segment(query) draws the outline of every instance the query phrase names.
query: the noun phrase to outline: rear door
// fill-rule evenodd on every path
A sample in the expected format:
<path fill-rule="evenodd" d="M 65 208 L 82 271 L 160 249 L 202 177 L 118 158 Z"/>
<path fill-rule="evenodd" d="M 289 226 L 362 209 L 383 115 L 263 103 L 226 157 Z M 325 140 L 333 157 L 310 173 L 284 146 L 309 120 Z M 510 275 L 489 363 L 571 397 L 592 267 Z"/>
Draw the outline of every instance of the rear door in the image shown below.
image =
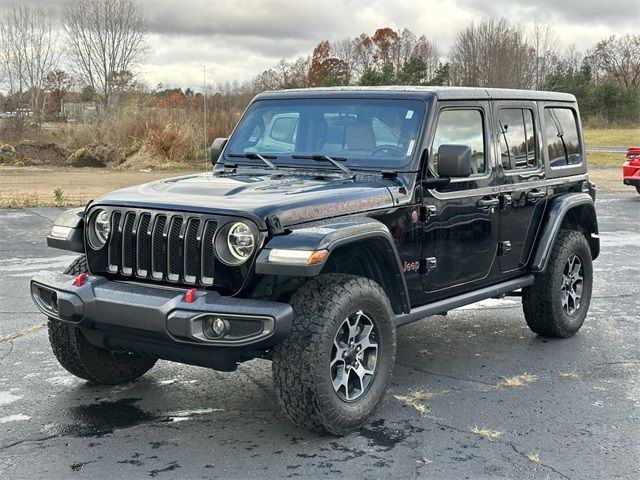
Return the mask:
<path fill-rule="evenodd" d="M 438 150 L 441 145 L 464 145 L 472 148 L 473 172 L 470 177 L 454 179 L 448 186 L 428 190 L 424 194 L 424 210 L 429 213 L 423 228 L 423 257 L 426 261 L 425 271 L 422 277 L 423 289 L 434 299 L 472 288 L 489 276 L 495 259 L 498 237 L 499 216 L 498 209 L 498 194 L 493 163 L 493 151 L 490 132 L 491 111 L 489 102 L 444 102 L 439 104 L 434 131 L 429 150 L 430 154 L 429 175 L 437 176 L 438 166 Z"/>
<path fill-rule="evenodd" d="M 498 137 L 498 176 L 500 196 L 500 230 L 498 251 L 500 270 L 505 273 L 522 268 L 527 264 L 544 209 L 547 195 L 547 188 L 545 184 L 545 170 L 541 155 L 541 136 L 540 121 L 536 103 L 532 102 L 494 101 L 494 116 L 497 124 L 495 130 Z"/>

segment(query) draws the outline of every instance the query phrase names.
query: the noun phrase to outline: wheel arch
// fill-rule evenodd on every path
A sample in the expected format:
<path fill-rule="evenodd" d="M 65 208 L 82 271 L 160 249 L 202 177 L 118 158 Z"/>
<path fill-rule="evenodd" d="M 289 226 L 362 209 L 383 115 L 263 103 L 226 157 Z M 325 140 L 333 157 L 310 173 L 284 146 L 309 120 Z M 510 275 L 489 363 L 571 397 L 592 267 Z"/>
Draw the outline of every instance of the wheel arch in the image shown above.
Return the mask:
<path fill-rule="evenodd" d="M 543 218 L 543 224 L 534 247 L 530 268 L 534 272 L 542 272 L 547 268 L 549 254 L 561 229 L 569 229 L 581 232 L 585 236 L 590 247 L 592 258 L 595 259 L 599 256 L 600 248 L 597 219 L 594 202 L 591 196 L 585 193 L 564 194 L 552 199 Z"/>
<path fill-rule="evenodd" d="M 409 313 L 410 309 L 409 294 L 397 249 L 388 228 L 377 220 L 365 217 L 324 224 L 320 226 L 296 229 L 285 235 L 273 237 L 265 246 L 256 259 L 256 273 L 266 275 L 280 275 L 294 277 L 313 277 L 323 273 L 339 273 L 363 276 L 376 282 L 385 290 L 395 314 Z M 314 251 L 327 250 L 329 255 L 323 262 L 315 265 L 294 265 L 269 261 L 269 252 L 274 249 Z"/>

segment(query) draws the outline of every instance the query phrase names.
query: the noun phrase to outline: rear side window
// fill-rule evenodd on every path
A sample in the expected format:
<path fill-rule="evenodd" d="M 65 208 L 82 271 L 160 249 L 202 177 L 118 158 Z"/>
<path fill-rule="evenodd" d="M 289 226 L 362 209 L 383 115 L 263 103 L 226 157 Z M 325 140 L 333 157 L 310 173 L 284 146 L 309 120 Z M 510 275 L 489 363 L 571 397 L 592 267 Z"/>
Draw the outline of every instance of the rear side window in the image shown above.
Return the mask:
<path fill-rule="evenodd" d="M 523 108 L 505 108 L 498 111 L 500 138 L 501 161 L 503 169 L 507 171 L 533 168 L 538 165 L 536 153 L 536 147 L 533 114 L 532 110 Z"/>
<path fill-rule="evenodd" d="M 441 145 L 462 145 L 470 147 L 472 154 L 472 167 L 473 171 L 472 175 L 483 175 L 486 171 L 486 165 L 483 118 L 481 110 L 469 109 L 456 109 L 454 110 L 444 110 L 440 113 L 432 147 L 433 157 L 433 168 L 434 172 L 438 172 L 438 150 Z"/>
<path fill-rule="evenodd" d="M 568 108 L 552 107 L 546 107 L 544 113 L 547 147 L 550 165 L 553 168 L 578 165 L 582 163 L 580 144 L 575 113 L 572 109 Z"/>

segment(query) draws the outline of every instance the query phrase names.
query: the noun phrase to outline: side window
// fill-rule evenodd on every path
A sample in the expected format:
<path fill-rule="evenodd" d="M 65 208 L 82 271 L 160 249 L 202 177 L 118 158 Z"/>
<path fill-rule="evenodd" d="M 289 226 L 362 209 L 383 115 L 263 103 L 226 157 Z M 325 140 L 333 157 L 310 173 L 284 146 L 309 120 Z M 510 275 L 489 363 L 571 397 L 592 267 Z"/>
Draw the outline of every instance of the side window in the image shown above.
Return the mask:
<path fill-rule="evenodd" d="M 289 143 L 293 143 L 293 137 L 296 125 L 297 125 L 297 117 L 282 117 L 275 119 L 270 132 L 269 136 L 273 139 L 279 142 Z"/>
<path fill-rule="evenodd" d="M 549 161 L 552 168 L 556 168 L 565 166 L 578 165 L 582 163 L 580 144 L 577 128 L 577 122 L 574 111 L 569 108 L 553 107 L 545 108 L 544 119 L 545 117 L 545 128 Z"/>
<path fill-rule="evenodd" d="M 438 167 L 438 150 L 441 145 L 464 145 L 470 147 L 472 152 L 472 161 L 473 175 L 482 175 L 487 171 L 486 162 L 483 116 L 481 110 L 471 109 L 457 109 L 455 110 L 442 110 L 440 113 L 431 150 L 432 154 L 433 173 L 437 173 Z"/>
<path fill-rule="evenodd" d="M 521 108 L 507 108 L 499 110 L 498 115 L 500 138 L 501 164 L 504 170 L 518 170 L 531 168 L 537 166 L 536 149 L 533 114 L 532 110 Z"/>

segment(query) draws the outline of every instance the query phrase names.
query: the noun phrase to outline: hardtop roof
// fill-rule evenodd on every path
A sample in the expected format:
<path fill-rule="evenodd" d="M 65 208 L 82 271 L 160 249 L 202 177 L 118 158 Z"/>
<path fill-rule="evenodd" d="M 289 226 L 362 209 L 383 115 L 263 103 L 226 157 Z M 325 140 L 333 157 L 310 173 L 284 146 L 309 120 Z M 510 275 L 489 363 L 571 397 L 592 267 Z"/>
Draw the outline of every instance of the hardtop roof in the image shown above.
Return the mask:
<path fill-rule="evenodd" d="M 257 95 L 255 99 L 298 98 L 314 98 L 347 97 L 351 96 L 362 97 L 373 96 L 378 97 L 405 98 L 413 98 L 420 97 L 429 98 L 434 97 L 439 100 L 485 100 L 489 99 L 545 101 L 576 102 L 575 95 L 559 92 L 493 88 L 471 87 L 416 86 L 380 86 L 370 87 L 351 86 L 347 87 L 326 87 L 269 91 Z"/>

